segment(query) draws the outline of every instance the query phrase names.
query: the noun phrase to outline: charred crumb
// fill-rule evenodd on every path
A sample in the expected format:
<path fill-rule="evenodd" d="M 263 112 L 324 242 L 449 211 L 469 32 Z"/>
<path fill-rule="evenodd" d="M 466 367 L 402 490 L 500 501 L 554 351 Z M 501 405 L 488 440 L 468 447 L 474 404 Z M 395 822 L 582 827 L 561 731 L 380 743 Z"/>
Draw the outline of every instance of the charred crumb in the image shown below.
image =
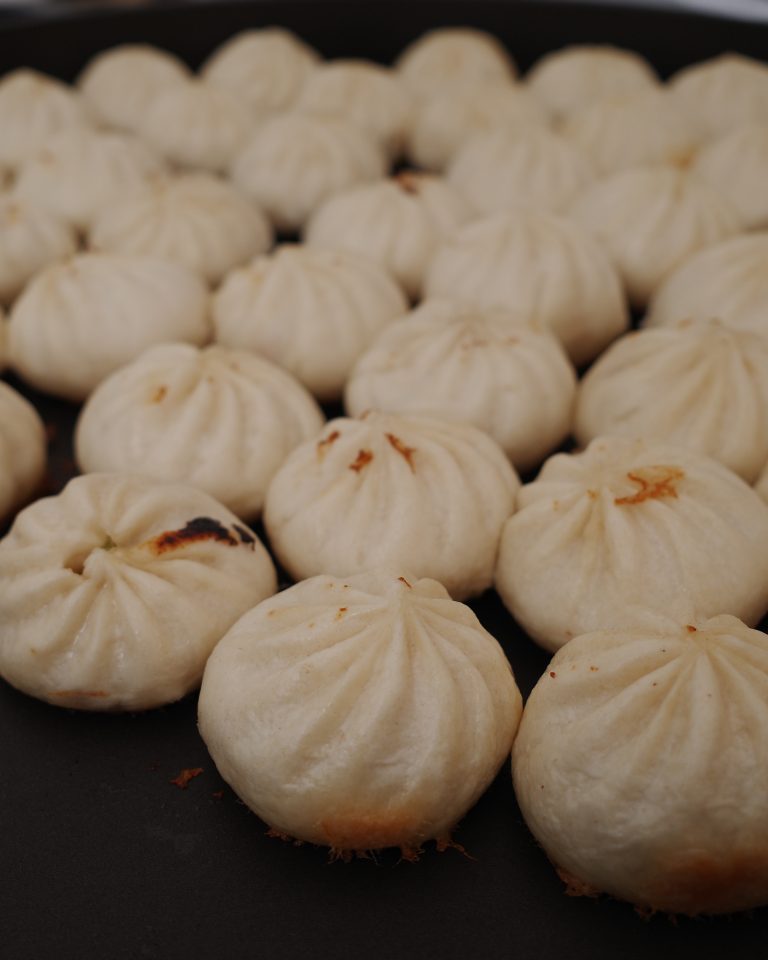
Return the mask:
<path fill-rule="evenodd" d="M 159 555 L 171 550 L 179 548 L 192 543 L 210 540 L 233 546 L 239 545 L 240 541 L 218 520 L 208 517 L 198 517 L 189 521 L 182 529 L 170 531 L 161 534 L 148 542 L 148 546 Z"/>
<path fill-rule="evenodd" d="M 191 781 L 203 773 L 203 768 L 188 768 L 182 769 L 178 775 L 169 781 L 169 783 L 176 786 L 180 789 L 187 789 Z"/>

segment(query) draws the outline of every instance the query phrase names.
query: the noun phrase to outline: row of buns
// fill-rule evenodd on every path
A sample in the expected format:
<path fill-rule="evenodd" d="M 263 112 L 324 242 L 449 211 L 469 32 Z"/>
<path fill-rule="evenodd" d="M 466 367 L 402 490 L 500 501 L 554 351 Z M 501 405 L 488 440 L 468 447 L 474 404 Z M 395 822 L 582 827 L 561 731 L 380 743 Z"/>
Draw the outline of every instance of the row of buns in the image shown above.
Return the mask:
<path fill-rule="evenodd" d="M 527 822 L 573 892 L 609 892 L 646 910 L 718 913 L 768 901 L 764 789 L 752 777 L 765 710 L 768 641 L 755 626 L 768 610 L 768 236 L 762 195 L 768 119 L 768 66 L 733 55 L 687 69 L 663 87 L 646 62 L 626 51 L 589 47 L 552 53 L 519 82 L 513 60 L 495 39 L 471 30 L 436 31 L 415 42 L 391 69 L 361 62 L 324 64 L 306 44 L 278 29 L 234 37 L 194 75 L 168 53 L 139 47 L 105 52 L 84 69 L 76 91 L 25 71 L 0 83 L 0 151 L 11 182 L 0 204 L 0 299 L 11 308 L 1 348 L 12 369 L 36 389 L 84 403 L 73 443 L 83 477 L 21 511 L 0 546 L 0 674 L 14 686 L 57 705 L 91 710 L 146 709 L 177 699 L 201 683 L 200 730 L 222 775 L 277 834 L 326 845 L 341 856 L 396 845 L 410 858 L 430 838 L 442 845 L 512 751 L 516 791 Z M 45 467 L 45 428 L 30 404 L 2 384 L 0 511 L 9 516 L 33 494 Z M 462 602 L 493 586 L 531 639 L 556 654 L 525 709 L 501 647 Z M 262 515 L 271 553 L 296 584 L 278 594 L 275 564 L 247 522 Z M 384 174 L 403 152 L 434 172 Z M 342 398 L 350 415 L 325 422 L 318 404 Z M 300 231 L 306 243 L 270 248 L 274 233 Z M 642 329 L 629 334 L 629 304 L 649 311 Z M 582 450 L 549 457 L 572 431 Z M 517 473 L 543 464 L 537 477 L 522 487 Z"/>

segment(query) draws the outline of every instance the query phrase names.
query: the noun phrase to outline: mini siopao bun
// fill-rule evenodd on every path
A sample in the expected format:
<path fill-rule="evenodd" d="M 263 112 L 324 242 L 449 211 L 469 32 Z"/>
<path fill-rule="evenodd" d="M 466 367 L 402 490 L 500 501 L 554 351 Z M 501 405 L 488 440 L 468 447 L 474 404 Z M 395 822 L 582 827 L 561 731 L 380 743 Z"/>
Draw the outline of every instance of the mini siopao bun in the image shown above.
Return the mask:
<path fill-rule="evenodd" d="M 636 626 L 589 633 L 570 642 L 555 656 L 528 700 L 513 751 L 515 792 L 526 822 L 572 894 L 592 895 L 602 892 L 634 904 L 643 913 L 717 914 L 750 909 L 768 903 L 768 769 L 762 761 L 768 728 L 768 636 L 722 614 L 711 619 L 649 617 Z"/>
<path fill-rule="evenodd" d="M 8 384 L 0 381 L 0 526 L 14 510 L 33 496 L 43 480 L 47 457 L 47 447 L 45 427 L 38 413 L 30 403 Z M 5 350 L 4 337 L 5 332 L 3 328 L 0 332 L 0 362 L 4 357 Z M 0 318 L 0 325 L 4 328 L 6 322 Z"/>
<path fill-rule="evenodd" d="M 86 253 L 52 265 L 37 274 L 14 304 L 9 320 L 9 354 L 14 369 L 35 388 L 76 402 L 85 399 L 101 380 L 153 344 L 182 340 L 199 345 L 207 341 L 210 333 L 208 292 L 197 274 L 169 261 L 148 257 Z"/>
<path fill-rule="evenodd" d="M 656 292 L 650 304 L 644 323 L 648 326 L 673 324 L 683 319 L 704 320 L 716 319 L 729 327 L 768 336 L 768 231 L 735 237 L 707 247 L 684 260 L 666 279 Z"/>
<path fill-rule="evenodd" d="M 429 300 L 398 321 L 385 328 L 356 364 L 345 389 L 345 406 L 350 415 L 358 416 L 371 409 L 407 415 L 418 414 L 472 424 L 495 438 L 518 470 L 531 469 L 564 441 L 570 430 L 576 387 L 575 373 L 555 335 L 520 321 L 513 311 L 477 308 L 451 301 Z"/>
<path fill-rule="evenodd" d="M 297 581 L 323 572 L 344 577 L 362 569 L 405 564 L 417 575 L 437 578 L 457 600 L 481 593 L 491 585 L 501 526 L 511 513 L 519 480 L 498 444 L 475 427 L 428 418 L 371 413 L 358 420 L 341 418 L 330 421 L 317 439 L 298 446 L 274 476 L 267 493 L 264 522 L 272 548 L 284 569 Z"/>
<path fill-rule="evenodd" d="M 0 201 L 0 303 L 8 304 L 22 291 L 24 287 L 38 272 L 57 260 L 65 259 L 75 254 L 78 246 L 75 231 L 57 216 L 38 206 L 34 201 L 29 202 L 10 196 L 1 196 Z"/>
<path fill-rule="evenodd" d="M 210 283 L 217 283 L 231 269 L 266 251 L 272 245 L 272 231 L 268 220 L 256 204 L 230 184 L 212 175 L 199 173 L 174 176 L 163 176 L 115 201 L 95 218 L 89 236 L 90 245 L 95 249 L 116 253 L 162 257 L 193 270 Z"/>
<path fill-rule="evenodd" d="M 179 699 L 198 685 L 208 655 L 230 626 L 247 610 L 276 591 L 276 573 L 264 546 L 237 518 L 207 494 L 187 486 L 112 474 L 92 474 L 72 480 L 60 495 L 39 500 L 19 514 L 10 532 L 0 544 L 0 579 L 4 588 L 0 597 L 0 675 L 21 691 L 60 706 L 98 711 L 147 709 Z"/>
<path fill-rule="evenodd" d="M 235 92 L 260 114 L 284 111 L 292 106 L 309 77 L 321 60 L 318 53 L 290 31 L 276 27 L 240 31 L 211 53 L 199 72 L 205 82 L 219 88 Z"/>
<path fill-rule="evenodd" d="M 295 446 L 317 434 L 325 419 L 308 393 L 288 373 L 250 352 L 214 346 L 199 349 L 192 345 L 177 343 L 154 346 L 104 380 L 87 400 L 76 425 L 75 448 L 77 461 L 83 472 L 108 472 L 136 474 L 193 485 L 208 492 L 244 520 L 259 515 L 270 478 Z"/>
<path fill-rule="evenodd" d="M 612 340 L 628 327 L 629 317 L 619 277 L 600 245 L 577 224 L 551 214 L 528 210 L 519 210 L 513 213 L 503 213 L 469 223 L 439 247 L 428 268 L 424 285 L 424 296 L 469 302 L 479 307 L 498 307 L 512 310 L 532 323 L 550 329 L 560 340 L 573 362 L 578 366 L 592 359 Z"/>
<path fill-rule="evenodd" d="M 231 272 L 213 297 L 213 321 L 216 341 L 226 346 L 254 351 L 286 369 L 323 402 L 338 400 L 354 363 L 385 325 L 407 312 L 407 301 L 394 279 L 372 259 L 354 253 L 311 248 L 303 245 L 283 245 L 267 256 L 259 257 L 250 265 Z"/>
<path fill-rule="evenodd" d="M 729 612 L 753 626 L 768 610 L 768 507 L 744 481 L 720 463 L 684 447 L 613 437 L 600 437 L 579 454 L 557 454 L 547 461 L 535 481 L 519 490 L 515 511 L 502 532 L 495 582 L 503 602 L 530 637 L 545 648 L 554 651 L 582 632 L 635 626 L 648 609 L 671 617 L 690 609 L 699 617 Z"/>
<path fill-rule="evenodd" d="M 330 250 L 343 250 L 368 256 L 390 272 L 413 300 L 421 295 L 425 271 L 439 245 L 454 235 L 461 226 L 471 218 L 471 209 L 460 191 L 442 178 L 428 174 L 404 171 L 392 178 L 350 188 L 333 196 L 320 206 L 307 225 L 304 239 L 308 246 Z"/>
<path fill-rule="evenodd" d="M 676 324 L 633 332 L 615 341 L 590 369 L 579 385 L 574 431 L 577 440 L 582 446 L 601 434 L 640 438 L 684 446 L 719 460 L 752 484 L 768 458 L 768 338 L 751 332 L 731 329 L 718 321 L 683 320 Z"/>
<path fill-rule="evenodd" d="M 405 84 L 417 94 L 429 94 L 450 88 L 457 89 L 488 83 L 512 85 L 517 72 L 516 65 L 503 45 L 490 33 L 467 27 L 446 27 L 426 32 L 406 47 L 395 62 L 395 68 Z"/>
<path fill-rule="evenodd" d="M 134 133 L 140 126 L 144 113 L 156 96 L 169 86 L 186 81 L 190 76 L 190 70 L 182 61 L 168 51 L 144 44 L 122 44 L 99 53 L 88 62 L 78 78 L 77 85 L 88 109 L 99 124 Z"/>
<path fill-rule="evenodd" d="M 503 651 L 467 606 L 453 601 L 439 582 L 384 571 L 354 575 L 344 580 L 322 575 L 306 580 L 256 607 L 240 619 L 220 643 L 206 666 L 199 704 L 199 729 L 222 776 L 246 803 L 279 835 L 329 846 L 339 857 L 394 846 L 414 858 L 428 839 L 446 845 L 458 821 L 488 787 L 511 748 L 521 711 L 521 698 Z"/>

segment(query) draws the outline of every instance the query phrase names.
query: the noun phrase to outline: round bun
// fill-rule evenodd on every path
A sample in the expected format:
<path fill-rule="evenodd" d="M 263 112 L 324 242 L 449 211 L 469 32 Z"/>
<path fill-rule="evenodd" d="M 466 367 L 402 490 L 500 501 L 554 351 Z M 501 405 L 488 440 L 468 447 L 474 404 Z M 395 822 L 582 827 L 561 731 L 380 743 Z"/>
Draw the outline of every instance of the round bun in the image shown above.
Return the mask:
<path fill-rule="evenodd" d="M 143 710 L 179 699 L 199 684 L 207 657 L 220 638 L 243 613 L 277 589 L 273 564 L 257 537 L 207 494 L 190 487 L 110 474 L 93 474 L 73 479 L 60 495 L 39 500 L 19 514 L 8 536 L 0 544 L 0 576 L 7 587 L 0 598 L 3 634 L 0 646 L 0 674 L 19 690 L 57 705 L 88 710 Z"/>
<path fill-rule="evenodd" d="M 644 323 L 648 325 L 673 324 L 683 319 L 702 320 L 717 319 L 731 328 L 752 331 L 768 337 L 768 231 L 744 236 L 738 236 L 711 246 L 691 256 L 672 272 L 658 289 L 650 305 Z"/>
<path fill-rule="evenodd" d="M 532 127 L 528 129 L 501 128 L 470 138 L 458 152 L 449 166 L 447 180 L 466 197 L 477 215 L 490 215 L 505 209 L 515 211 L 520 208 L 556 212 L 564 209 L 594 182 L 594 170 L 586 154 L 563 137 L 543 127 Z"/>
<path fill-rule="evenodd" d="M 335 194 L 357 184 L 377 180 L 387 173 L 387 164 L 382 150 L 356 126 L 334 118 L 319 118 L 297 114 L 288 114 L 264 121 L 236 158 L 232 168 L 232 178 L 236 185 L 260 204 L 280 232 L 297 232 L 323 202 Z"/>
<path fill-rule="evenodd" d="M 651 65 L 643 58 L 631 51 L 609 46 L 576 45 L 552 52 L 541 58 L 528 73 L 525 79 L 529 88 L 550 111 L 554 118 L 560 118 L 600 100 L 629 96 L 654 87 L 659 81 Z"/>
<path fill-rule="evenodd" d="M 579 443 L 585 445 L 600 434 L 634 437 L 688 447 L 719 460 L 752 484 L 768 459 L 768 338 L 746 331 L 730 330 L 718 321 L 683 321 L 674 325 L 643 330 L 621 337 L 597 360 L 580 383 L 574 430 Z"/>
<path fill-rule="evenodd" d="M 713 139 L 750 122 L 768 123 L 768 64 L 736 53 L 728 53 L 694 64 L 679 71 L 669 80 L 669 88 L 680 108 L 698 127 L 701 136 Z"/>
<path fill-rule="evenodd" d="M 169 86 L 158 93 L 147 106 L 143 114 L 138 131 L 141 137 L 162 156 L 180 167 L 217 173 L 226 171 L 237 154 L 242 149 L 255 126 L 256 117 L 251 107 L 236 93 L 210 85 L 195 78 Z"/>
<path fill-rule="evenodd" d="M 519 480 L 497 443 L 474 427 L 426 418 L 371 413 L 360 420 L 339 418 L 328 423 L 319 439 L 298 446 L 275 474 L 267 494 L 264 521 L 272 547 L 281 564 L 296 581 L 321 573 L 343 576 L 374 567 L 407 565 L 416 575 L 435 577 L 458 599 L 478 594 L 491 585 L 501 526 L 512 511 Z"/>
<path fill-rule="evenodd" d="M 397 283 L 374 261 L 358 254 L 292 245 L 279 246 L 270 256 L 259 257 L 250 266 L 231 272 L 213 298 L 213 320 L 216 340 L 227 346 L 255 351 L 289 371 L 321 401 L 338 400 L 354 363 L 384 326 L 407 311 L 407 302 Z"/>
<path fill-rule="evenodd" d="M 318 433 L 324 421 L 321 412 L 310 396 L 290 375 L 254 354 L 213 346 L 202 349 L 186 344 L 167 344 L 152 348 L 105 379 L 87 401 L 78 421 L 75 438 L 76 458 L 83 472 L 108 472 L 138 474 L 163 480 L 189 483 L 206 491 L 239 516 L 248 519 L 260 514 L 269 480 L 293 447 Z"/>
<path fill-rule="evenodd" d="M 145 44 L 124 44 L 106 50 L 92 58 L 78 77 L 77 84 L 88 109 L 99 124 L 136 133 L 148 107 L 161 92 L 169 86 L 186 81 L 190 76 L 189 68 L 179 59 L 167 51 Z"/>
<path fill-rule="evenodd" d="M 405 857 L 415 857 L 426 840 L 447 843 L 457 822 L 488 787 L 511 748 L 523 704 L 502 649 L 467 607 L 452 600 L 438 582 L 378 571 L 341 580 L 321 575 L 296 585 L 247 613 L 218 645 L 206 668 L 199 705 L 199 729 L 222 776 L 248 805 L 280 835 L 331 847 L 338 856 L 399 845 Z"/>
<path fill-rule="evenodd" d="M 307 80 L 319 62 L 319 55 L 292 32 L 276 27 L 247 30 L 237 33 L 214 51 L 201 67 L 201 76 L 207 83 L 238 94 L 258 113 L 287 110 L 294 103 Z"/>
<path fill-rule="evenodd" d="M 731 205 L 708 185 L 682 170 L 662 165 L 653 165 L 620 172 L 595 184 L 578 199 L 569 211 L 571 217 L 603 244 L 620 272 L 632 304 L 639 308 L 644 306 L 665 278 L 692 253 L 739 232 L 738 217 Z"/>
<path fill-rule="evenodd" d="M 464 144 L 475 137 L 496 130 L 507 130 L 522 137 L 533 128 L 544 126 L 547 122 L 545 111 L 536 99 L 520 86 L 502 82 L 486 83 L 461 86 L 442 86 L 416 101 L 408 142 L 408 156 L 416 166 L 435 172 L 444 172 Z"/>
<path fill-rule="evenodd" d="M 204 284 L 195 274 L 171 262 L 151 258 L 89 253 L 49 266 L 38 274 L 15 303 L 9 319 L 9 350 L 13 367 L 28 383 L 40 390 L 75 401 L 84 400 L 100 381 L 153 344 L 179 340 L 202 344 L 209 338 L 208 297 Z"/>
<path fill-rule="evenodd" d="M 427 174 L 404 172 L 391 179 L 352 188 L 336 195 L 323 204 L 309 222 L 305 234 L 306 243 L 312 247 L 346 250 L 371 257 L 395 277 L 410 297 L 416 299 L 420 295 L 425 271 L 437 247 L 470 218 L 470 211 L 461 193 L 440 178 Z"/>
<path fill-rule="evenodd" d="M 19 69 L 4 75 L 0 81 L 0 164 L 14 171 L 46 146 L 50 138 L 58 132 L 73 127 L 82 128 L 91 126 L 86 109 L 76 91 L 61 82 L 36 71 L 28 69 Z"/>
<path fill-rule="evenodd" d="M 308 78 L 295 104 L 298 112 L 318 116 L 331 116 L 348 121 L 358 126 L 384 149 L 389 157 L 396 158 L 403 152 L 411 117 L 411 95 L 393 70 L 367 60 L 336 60 L 319 66 Z"/>
<path fill-rule="evenodd" d="M 36 274 L 52 262 L 70 257 L 75 254 L 78 245 L 74 230 L 56 216 L 35 204 L 10 196 L 1 196 L 0 201 L 0 303 L 10 303 Z"/>
<path fill-rule="evenodd" d="M 507 608 L 528 634 L 543 647 L 553 651 L 585 631 L 634 626 L 648 609 L 670 616 L 734 614 L 753 626 L 768 611 L 768 508 L 743 480 L 714 460 L 687 449 L 615 437 L 596 438 L 583 453 L 558 454 L 546 462 L 537 479 L 518 493 L 517 510 L 503 530 L 495 584 Z"/>
<path fill-rule="evenodd" d="M 211 283 L 218 283 L 228 271 L 269 249 L 273 240 L 269 221 L 256 205 L 230 184 L 207 174 L 187 174 L 181 176 L 163 177 L 115 202 L 97 216 L 89 235 L 91 246 L 97 249 L 118 253 L 161 257 L 178 263 L 198 273 Z"/>
<path fill-rule="evenodd" d="M 763 801 L 768 789 L 768 770 L 760 763 L 768 727 L 768 637 L 728 615 L 711 619 L 669 620 L 656 617 L 635 628 L 596 632 L 578 638 L 559 651 L 529 698 L 513 752 L 514 787 L 525 820 L 573 895 L 605 893 L 632 903 L 644 913 L 718 914 L 757 907 L 768 902 L 768 809 Z"/>
<path fill-rule="evenodd" d="M 130 192 L 142 187 L 165 169 L 165 163 L 143 143 L 130 135 L 118 133 L 102 133 L 76 128 L 54 135 L 44 148 L 24 165 L 13 188 L 13 195 L 38 205 L 69 223 L 78 230 L 85 231 L 101 211 Z"/>
<path fill-rule="evenodd" d="M 0 522 L 4 521 L 21 505 L 33 496 L 42 482 L 46 466 L 47 450 L 45 427 L 34 407 L 14 389 L 0 380 Z M 0 334 L 0 353 L 2 353 L 2 338 Z"/>
<path fill-rule="evenodd" d="M 531 323 L 550 329 L 560 340 L 574 363 L 579 365 L 592 359 L 612 340 L 628 327 L 629 317 L 619 277 L 604 251 L 581 227 L 562 218 L 536 211 L 521 210 L 515 213 L 504 213 L 469 224 L 439 248 L 429 267 L 424 286 L 425 296 L 469 302 L 477 306 L 511 309 Z"/>
<path fill-rule="evenodd" d="M 566 438 L 570 430 L 576 387 L 575 372 L 554 335 L 520 322 L 512 311 L 474 308 L 451 301 L 425 301 L 407 316 L 386 328 L 356 364 L 345 391 L 345 406 L 350 415 L 358 416 L 369 410 L 425 415 L 472 424 L 495 438 L 517 469 L 526 470 L 537 465 Z"/>
<path fill-rule="evenodd" d="M 395 62 L 395 68 L 406 85 L 418 94 L 429 94 L 444 90 L 448 87 L 458 89 L 480 84 L 495 83 L 510 85 L 517 73 L 516 65 L 503 45 L 493 36 L 485 31 L 464 27 L 447 27 L 426 32 L 406 47 Z"/>

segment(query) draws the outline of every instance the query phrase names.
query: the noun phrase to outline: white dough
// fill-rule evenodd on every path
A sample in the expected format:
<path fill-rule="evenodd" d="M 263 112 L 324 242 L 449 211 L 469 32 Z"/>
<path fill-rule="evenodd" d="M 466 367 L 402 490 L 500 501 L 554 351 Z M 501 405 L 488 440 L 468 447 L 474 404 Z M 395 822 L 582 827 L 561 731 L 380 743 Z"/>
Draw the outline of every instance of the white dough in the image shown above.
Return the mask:
<path fill-rule="evenodd" d="M 43 479 L 47 457 L 47 444 L 44 424 L 32 404 L 6 383 L 0 381 L 0 522 L 6 520 L 10 514 L 34 494 Z M 0 360 L 4 352 L 4 330 L 0 330 Z M 4 321 L 0 320 L 0 324 L 5 327 Z"/>
<path fill-rule="evenodd" d="M 533 324 L 549 328 L 560 340 L 574 363 L 579 365 L 593 358 L 612 340 L 627 328 L 629 321 L 627 309 L 619 277 L 604 251 L 581 227 L 562 218 L 536 211 L 520 210 L 515 213 L 502 213 L 467 225 L 452 239 L 439 248 L 428 270 L 424 287 L 424 296 L 461 300 L 480 306 L 512 309 Z"/>
<path fill-rule="evenodd" d="M 235 93 L 205 83 L 196 79 L 171 85 L 159 92 L 145 108 L 137 132 L 155 151 L 168 160 L 184 168 L 219 173 L 226 172 L 237 153 L 241 150 L 256 127 L 257 115 L 248 104 Z"/>
<path fill-rule="evenodd" d="M 768 807 L 763 800 L 768 790 L 768 769 L 762 760 L 768 723 L 768 637 L 729 615 L 710 619 L 650 618 L 638 626 L 582 635 L 559 651 L 529 698 L 513 752 L 514 789 L 526 822 L 572 894 L 606 893 L 636 905 L 641 912 L 722 913 L 758 907 L 768 902 Z"/>
<path fill-rule="evenodd" d="M 380 144 L 393 160 L 403 152 L 411 115 L 411 93 L 393 70 L 366 60 L 335 60 L 318 67 L 308 78 L 295 104 L 297 112 L 318 116 L 332 116 L 355 124 Z"/>
<path fill-rule="evenodd" d="M 199 729 L 222 776 L 249 806 L 278 833 L 331 847 L 337 856 L 398 845 L 405 857 L 415 857 L 425 841 L 447 842 L 457 822 L 488 787 L 511 748 L 522 709 L 521 697 L 502 649 L 468 607 L 451 600 L 440 583 L 396 573 L 362 573 L 343 580 L 321 575 L 296 585 L 247 613 L 220 643 L 206 667 L 199 704 Z"/>
<path fill-rule="evenodd" d="M 744 229 L 768 228 L 768 116 L 764 123 L 747 125 L 739 127 L 703 148 L 694 159 L 691 168 L 693 174 L 709 183 L 715 190 L 726 198 L 737 212 L 741 224 Z"/>
<path fill-rule="evenodd" d="M 268 250 L 273 240 L 269 222 L 257 205 L 228 183 L 207 174 L 187 174 L 174 177 L 163 177 L 115 202 L 95 219 L 89 238 L 92 248 L 118 253 L 154 256 L 171 260 L 197 272 L 210 283 L 218 283 L 229 270 Z"/>
<path fill-rule="evenodd" d="M 768 337 L 768 231 L 734 238 L 708 247 L 686 259 L 660 286 L 651 302 L 645 321 L 646 325 L 671 324 L 683 319 L 717 319 L 732 328 L 752 331 Z"/>
<path fill-rule="evenodd" d="M 468 198 L 475 215 L 491 215 L 506 209 L 513 211 L 522 208 L 552 212 L 562 211 L 595 181 L 595 173 L 588 155 L 560 135 L 542 127 L 519 129 L 502 128 L 470 138 L 454 157 L 447 172 L 447 181 Z"/>
<path fill-rule="evenodd" d="M 90 253 L 79 255 L 40 271 L 15 303 L 9 320 L 9 350 L 12 367 L 34 388 L 75 401 L 81 401 L 111 372 L 130 361 L 152 344 L 181 340 L 202 345 L 209 338 L 208 297 L 204 284 L 195 274 L 171 262 L 151 258 Z"/>
<path fill-rule="evenodd" d="M 62 130 L 73 128 L 86 128 L 91 125 L 87 112 L 77 92 L 60 81 L 33 70 L 20 69 L 4 75 L 0 81 L 0 164 L 15 170 L 47 144 L 51 136 Z"/>
<path fill-rule="evenodd" d="M 698 126 L 701 136 L 714 139 L 750 122 L 768 123 L 768 64 L 739 54 L 726 53 L 715 58 L 697 63 L 683 69 L 670 78 L 669 88 L 680 109 Z"/>
<path fill-rule="evenodd" d="M 555 335 L 521 322 L 512 311 L 473 308 L 453 301 L 428 300 L 402 319 L 386 328 L 356 364 L 345 391 L 345 406 L 350 415 L 359 416 L 369 409 L 401 414 L 419 414 L 472 424 L 495 438 L 517 469 L 526 470 L 538 464 L 565 439 L 570 430 L 576 387 L 575 373 Z"/>
<path fill-rule="evenodd" d="M 407 171 L 390 179 L 348 189 L 331 198 L 322 205 L 308 223 L 305 233 L 305 242 L 311 247 L 333 250 L 345 250 L 365 255 L 375 260 L 395 277 L 409 296 L 415 300 L 421 293 L 425 270 L 441 242 L 451 237 L 472 215 L 462 194 L 440 177 Z"/>
<path fill-rule="evenodd" d="M 75 128 L 52 136 L 44 148 L 23 165 L 13 189 L 13 195 L 37 205 L 84 232 L 100 212 L 129 192 L 140 188 L 166 169 L 164 162 L 143 143 L 130 135 L 118 133 L 103 133 Z"/>
<path fill-rule="evenodd" d="M 615 342 L 594 364 L 580 383 L 575 423 L 575 436 L 582 445 L 601 435 L 636 437 L 688 447 L 722 462 L 752 484 L 768 459 L 768 338 L 747 331 L 731 330 L 718 321 L 682 321 L 676 324 L 633 332 Z"/>
<path fill-rule="evenodd" d="M 570 209 L 569 215 L 603 244 L 621 274 L 631 302 L 635 307 L 643 307 L 667 276 L 692 253 L 739 232 L 738 215 L 728 202 L 704 182 L 692 176 L 686 171 L 663 165 L 649 165 L 620 172 L 600 181 L 581 196 Z"/>
<path fill-rule="evenodd" d="M 700 141 L 696 127 L 679 108 L 665 88 L 650 88 L 625 98 L 605 99 L 588 104 L 571 114 L 562 125 L 561 130 L 565 137 L 580 148 L 591 160 L 600 175 L 610 174 L 639 165 L 661 163 L 683 167 L 691 160 Z"/>
<path fill-rule="evenodd" d="M 233 163 L 232 178 L 235 184 L 260 204 L 279 232 L 299 231 L 311 215 L 324 201 L 335 194 L 359 183 L 377 180 L 386 174 L 387 164 L 382 149 L 356 126 L 333 118 L 319 118 L 297 114 L 286 114 L 267 121 L 260 125 Z"/>
<path fill-rule="evenodd" d="M 283 566 L 296 581 L 322 572 L 342 576 L 379 566 L 408 565 L 415 575 L 435 577 L 458 599 L 479 594 L 491 584 L 501 526 L 512 511 L 519 480 L 495 441 L 474 427 L 432 419 L 372 413 L 359 420 L 339 418 L 328 423 L 318 439 L 299 446 L 276 473 L 267 493 L 264 520 L 272 548 Z"/>
<path fill-rule="evenodd" d="M 289 371 L 322 401 L 337 400 L 355 362 L 384 326 L 407 311 L 407 301 L 397 284 L 376 262 L 358 254 L 309 248 L 301 245 L 285 245 L 277 248 L 272 255 L 258 258 L 251 265 L 231 272 L 213 298 L 213 316 L 215 339 L 223 345 L 255 351 Z"/>
<path fill-rule="evenodd" d="M 442 86 L 417 101 L 408 140 L 408 155 L 414 164 L 431 171 L 443 173 L 460 149 L 470 138 L 496 130 L 507 130 L 525 136 L 529 130 L 547 125 L 546 113 L 537 100 L 521 86 L 500 82 L 485 82 L 461 86 Z"/>
<path fill-rule="evenodd" d="M 550 111 L 554 118 L 561 118 L 596 101 L 632 95 L 656 86 L 659 81 L 651 65 L 643 58 L 632 51 L 609 46 L 580 45 L 567 47 L 551 52 L 540 59 L 524 78 L 530 89 Z"/>
<path fill-rule="evenodd" d="M 511 85 L 517 73 L 516 66 L 508 52 L 494 36 L 484 31 L 466 27 L 446 27 L 426 32 L 406 47 L 395 62 L 395 69 L 408 87 L 418 94 L 429 94 L 450 88 L 458 90 L 472 85 L 494 83 Z"/>
<path fill-rule="evenodd" d="M 768 461 L 756 485 L 756 492 L 768 503 Z"/>
<path fill-rule="evenodd" d="M 163 480 L 184 482 L 203 489 L 241 517 L 248 519 L 259 515 L 270 478 L 297 444 L 316 435 L 325 420 L 313 399 L 288 373 L 251 353 L 215 346 L 199 349 L 186 343 L 154 346 L 104 380 L 86 402 L 78 421 L 75 436 L 76 459 L 83 472 L 107 472 L 141 474 Z"/>
<path fill-rule="evenodd" d="M 207 83 L 234 92 L 260 113 L 285 110 L 293 104 L 307 80 L 319 62 L 319 54 L 289 31 L 276 27 L 255 30 L 246 30 L 236 34 L 215 50 L 201 67 L 200 74 Z"/>
<path fill-rule="evenodd" d="M 77 240 L 74 230 L 56 216 L 41 208 L 36 204 L 7 195 L 0 197 L 0 302 L 7 304 L 13 300 L 33 276 L 52 262 L 72 256 L 77 251 Z"/>
<path fill-rule="evenodd" d="M 504 603 L 529 636 L 546 649 L 555 650 L 574 637 L 590 630 L 634 627 L 647 609 L 669 616 L 734 614 L 753 626 L 768 611 L 768 507 L 747 484 L 719 462 L 682 447 L 614 437 L 600 437 L 579 454 L 557 454 L 546 462 L 536 481 L 522 488 L 517 498 L 517 511 L 504 526 L 495 583 Z"/>
<path fill-rule="evenodd" d="M 87 107 L 98 123 L 121 130 L 136 132 L 148 107 L 161 92 L 168 87 L 187 80 L 190 75 L 189 68 L 173 54 L 159 48 L 142 44 L 124 44 L 103 51 L 91 59 L 78 77 L 77 84 Z"/>
<path fill-rule="evenodd" d="M 0 675 L 23 692 L 63 707 L 93 710 L 143 710 L 177 700 L 197 686 L 210 651 L 239 616 L 276 590 L 276 573 L 264 546 L 236 517 L 208 495 L 191 487 L 111 474 L 92 474 L 72 480 L 60 495 L 39 500 L 19 514 L 8 536 L 0 544 L 0 578 L 6 587 L 0 596 Z"/>

